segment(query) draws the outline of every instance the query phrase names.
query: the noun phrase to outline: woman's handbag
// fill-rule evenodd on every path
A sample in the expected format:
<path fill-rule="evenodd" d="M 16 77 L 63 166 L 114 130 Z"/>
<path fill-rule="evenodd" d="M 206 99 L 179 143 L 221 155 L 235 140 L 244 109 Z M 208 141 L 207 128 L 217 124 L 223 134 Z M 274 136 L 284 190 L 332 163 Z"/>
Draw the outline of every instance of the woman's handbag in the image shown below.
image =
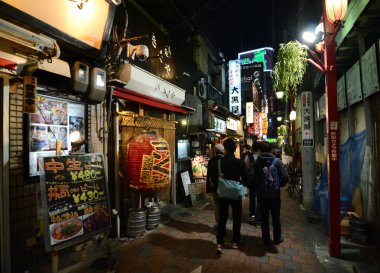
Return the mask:
<path fill-rule="evenodd" d="M 221 171 L 221 160 L 218 160 L 218 174 L 219 172 L 218 185 L 217 192 L 219 197 L 234 200 L 241 200 L 245 195 L 245 188 L 240 182 L 228 179 L 223 178 L 223 175 Z"/>

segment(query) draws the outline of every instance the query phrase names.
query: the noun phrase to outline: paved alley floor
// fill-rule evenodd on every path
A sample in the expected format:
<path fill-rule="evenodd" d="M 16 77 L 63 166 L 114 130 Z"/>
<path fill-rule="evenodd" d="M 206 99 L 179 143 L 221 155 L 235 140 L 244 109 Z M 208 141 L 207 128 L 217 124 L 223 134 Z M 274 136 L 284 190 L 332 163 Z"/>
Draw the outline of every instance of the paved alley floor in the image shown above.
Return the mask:
<path fill-rule="evenodd" d="M 221 272 L 302 272 L 329 272 L 320 262 L 316 253 L 314 240 L 309 228 L 311 224 L 307 220 L 297 200 L 286 196 L 285 190 L 282 197 L 282 204 L 281 217 L 284 242 L 278 246 L 274 246 L 269 250 L 263 247 L 261 241 L 261 229 L 247 223 L 248 197 L 243 202 L 243 221 L 241 231 L 242 236 L 240 250 L 231 249 L 232 220 L 230 216 L 227 225 L 226 245 L 222 256 L 216 255 L 215 250 L 216 245 L 214 223 L 213 205 L 209 203 L 195 207 L 187 208 L 170 205 L 164 208 L 161 213 L 162 221 L 158 229 L 147 232 L 142 236 L 122 244 L 114 249 L 113 257 L 116 262 L 114 268 L 116 272 L 125 273 L 179 273 L 200 272 L 204 273 Z M 97 270 L 90 268 L 84 272 L 107 272 L 107 270 Z"/>

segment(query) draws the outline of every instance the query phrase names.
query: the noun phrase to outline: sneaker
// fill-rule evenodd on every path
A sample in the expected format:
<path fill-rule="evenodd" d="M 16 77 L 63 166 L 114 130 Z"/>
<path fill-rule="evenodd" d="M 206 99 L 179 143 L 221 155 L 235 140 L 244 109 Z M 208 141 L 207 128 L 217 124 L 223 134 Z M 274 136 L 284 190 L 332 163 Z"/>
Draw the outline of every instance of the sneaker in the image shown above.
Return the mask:
<path fill-rule="evenodd" d="M 254 222 L 255 220 L 255 215 L 251 215 L 253 216 L 249 216 L 248 219 L 249 222 Z"/>
<path fill-rule="evenodd" d="M 282 237 L 281 239 L 277 240 L 274 241 L 275 245 L 278 245 L 282 243 L 283 241 Z"/>
<path fill-rule="evenodd" d="M 223 250 L 222 245 L 218 244 L 217 244 L 216 250 L 216 254 L 220 255 L 223 254 Z"/>
<path fill-rule="evenodd" d="M 239 249 L 239 245 L 237 243 L 233 243 L 232 245 L 232 249 Z"/>

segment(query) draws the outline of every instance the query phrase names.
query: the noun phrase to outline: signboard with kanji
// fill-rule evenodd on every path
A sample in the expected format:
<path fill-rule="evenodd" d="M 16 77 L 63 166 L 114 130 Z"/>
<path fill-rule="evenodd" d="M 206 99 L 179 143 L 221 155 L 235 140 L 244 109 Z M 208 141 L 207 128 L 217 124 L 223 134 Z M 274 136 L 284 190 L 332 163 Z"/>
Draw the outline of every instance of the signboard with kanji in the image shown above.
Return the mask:
<path fill-rule="evenodd" d="M 302 146 L 305 147 L 313 147 L 314 145 L 313 119 L 313 112 L 312 105 L 313 107 L 312 96 L 312 92 L 308 91 L 301 93 L 301 119 L 302 125 L 301 129 L 302 133 Z"/>
<path fill-rule="evenodd" d="M 79 155 L 45 157 L 41 159 L 43 174 L 40 181 L 41 187 L 41 198 L 45 213 L 45 245 L 47 249 L 61 249 L 88 239 L 92 236 L 109 228 L 111 224 L 109 201 L 104 169 L 104 162 L 102 154 L 81 154 Z"/>
<path fill-rule="evenodd" d="M 229 61 L 229 102 L 230 108 L 229 106 L 230 111 L 234 114 L 239 115 L 241 114 L 241 91 L 240 70 L 240 65 L 239 60 L 232 60 L 234 61 Z"/>

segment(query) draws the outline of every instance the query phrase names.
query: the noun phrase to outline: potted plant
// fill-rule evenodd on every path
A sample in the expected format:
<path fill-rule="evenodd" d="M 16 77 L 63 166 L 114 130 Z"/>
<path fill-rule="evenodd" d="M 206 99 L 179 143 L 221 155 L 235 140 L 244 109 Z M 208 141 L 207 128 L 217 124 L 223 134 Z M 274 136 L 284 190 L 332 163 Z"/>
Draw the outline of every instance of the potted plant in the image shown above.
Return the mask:
<path fill-rule="evenodd" d="M 301 84 L 306 71 L 307 63 L 307 48 L 297 41 L 291 41 L 285 44 L 281 44 L 277 56 L 277 58 L 272 75 L 273 83 L 273 87 L 275 91 L 285 91 L 285 100 L 292 96 L 296 97 L 297 86 Z"/>

